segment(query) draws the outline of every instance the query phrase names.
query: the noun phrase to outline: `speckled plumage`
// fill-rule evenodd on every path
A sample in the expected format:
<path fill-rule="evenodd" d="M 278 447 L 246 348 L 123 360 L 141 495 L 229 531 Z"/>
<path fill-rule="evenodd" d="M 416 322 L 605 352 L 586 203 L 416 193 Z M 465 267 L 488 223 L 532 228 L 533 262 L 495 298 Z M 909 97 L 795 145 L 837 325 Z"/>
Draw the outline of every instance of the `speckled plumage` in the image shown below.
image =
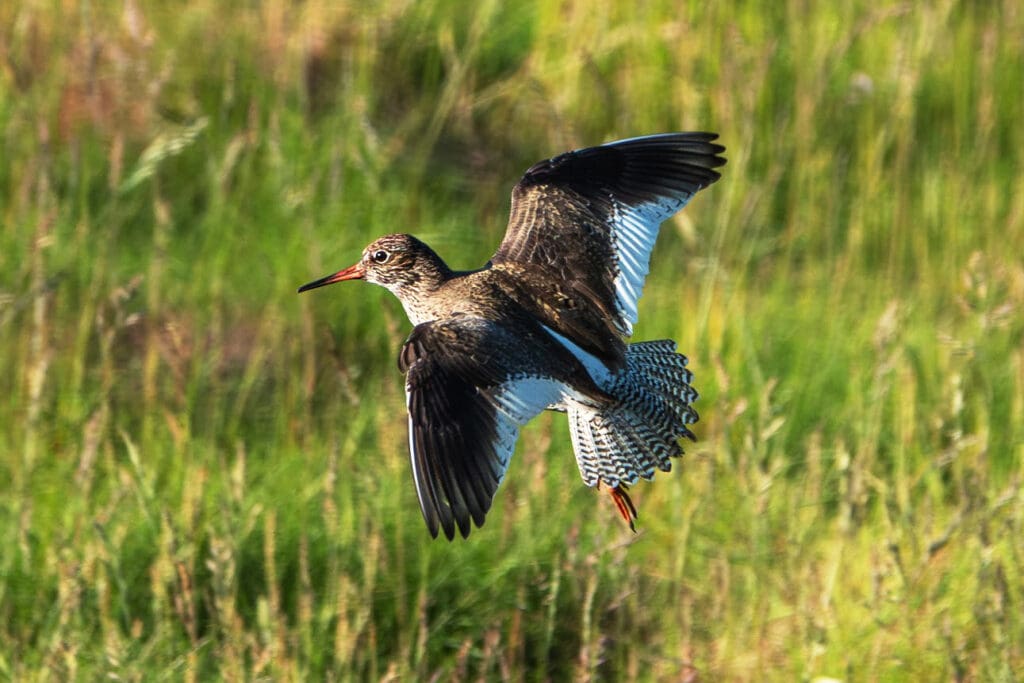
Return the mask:
<path fill-rule="evenodd" d="M 400 353 L 399 366 L 406 376 L 411 462 L 421 509 L 431 534 L 468 535 L 473 522 L 480 527 L 509 463 L 520 427 L 545 408 L 567 412 L 577 461 L 586 486 L 607 485 L 631 526 L 635 511 L 623 487 L 671 468 L 671 458 L 682 453 L 677 439 L 694 436 L 687 426 L 698 419 L 691 405 L 697 396 L 685 359 L 668 340 L 627 344 L 659 225 L 720 175 L 713 169 L 725 163 L 713 133 L 678 133 L 638 138 L 564 154 L 532 166 L 515 188 L 508 232 L 491 261 L 478 271 L 454 272 L 429 247 L 411 235 L 385 235 L 369 245 L 356 265 L 302 287 L 300 291 L 347 279 L 363 279 L 388 288 L 400 300 L 414 328 Z"/>

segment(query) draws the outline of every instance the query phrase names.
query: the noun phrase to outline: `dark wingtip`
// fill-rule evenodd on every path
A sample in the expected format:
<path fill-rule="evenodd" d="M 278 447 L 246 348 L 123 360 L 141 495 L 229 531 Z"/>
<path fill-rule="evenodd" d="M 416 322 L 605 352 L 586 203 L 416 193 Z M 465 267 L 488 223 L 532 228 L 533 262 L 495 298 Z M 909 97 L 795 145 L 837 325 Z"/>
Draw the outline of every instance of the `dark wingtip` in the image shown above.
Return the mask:
<path fill-rule="evenodd" d="M 720 180 L 721 174 L 713 169 L 726 165 L 725 146 L 714 142 L 719 136 L 716 132 L 697 131 L 654 134 L 609 142 L 599 146 L 571 151 L 534 164 L 525 173 L 517 188 L 548 182 L 578 184 L 585 188 L 599 185 L 603 181 L 623 183 L 627 164 L 634 166 L 632 173 L 642 188 L 650 178 L 671 179 L 687 183 L 690 193 L 706 187 Z M 665 169 L 666 158 L 676 167 L 671 169 Z"/>
<path fill-rule="evenodd" d="M 469 517 L 464 520 L 460 519 L 454 519 L 451 523 L 446 524 L 442 521 L 440 528 L 436 522 L 432 524 L 429 521 L 427 525 L 432 538 L 436 539 L 439 535 L 439 531 L 443 531 L 445 538 L 450 542 L 454 542 L 457 530 L 459 535 L 464 539 L 468 539 L 473 527 L 473 523 L 479 528 L 483 527 L 483 518 L 474 514 L 472 518 L 473 522 L 471 523 Z"/>
<path fill-rule="evenodd" d="M 451 518 L 446 520 L 442 520 L 442 524 L 441 524 L 443 532 L 448 541 L 453 541 L 455 536 L 455 526 Z"/>

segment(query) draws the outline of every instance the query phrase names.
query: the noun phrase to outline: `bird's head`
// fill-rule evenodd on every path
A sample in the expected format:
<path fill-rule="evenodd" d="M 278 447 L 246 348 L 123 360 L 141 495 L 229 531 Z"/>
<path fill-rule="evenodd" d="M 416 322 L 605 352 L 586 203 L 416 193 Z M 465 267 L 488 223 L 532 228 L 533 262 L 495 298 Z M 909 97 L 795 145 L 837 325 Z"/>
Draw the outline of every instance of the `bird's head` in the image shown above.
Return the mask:
<path fill-rule="evenodd" d="M 385 287 L 401 298 L 408 290 L 420 287 L 433 287 L 441 283 L 450 272 L 443 262 L 426 244 L 409 234 L 391 234 L 379 238 L 366 247 L 359 262 L 335 273 L 306 284 L 299 288 L 301 292 L 342 281 L 360 279 Z"/>

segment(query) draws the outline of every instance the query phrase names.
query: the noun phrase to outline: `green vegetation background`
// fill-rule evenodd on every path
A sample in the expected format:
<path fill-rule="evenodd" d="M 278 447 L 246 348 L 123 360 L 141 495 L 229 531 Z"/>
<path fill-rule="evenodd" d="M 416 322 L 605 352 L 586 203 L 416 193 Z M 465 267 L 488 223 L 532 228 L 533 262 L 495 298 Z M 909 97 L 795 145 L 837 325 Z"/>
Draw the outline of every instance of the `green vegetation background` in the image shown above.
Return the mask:
<path fill-rule="evenodd" d="M 370 680 L 1012 680 L 1024 670 L 1024 170 L 1024 11 L 1018 2 L 497 2 L 90 2 L 35 0 L 0 4 L 0 678 L 17 680 Z M 544 415 L 528 428 L 486 526 L 465 542 L 430 541 L 419 515 L 407 466 L 402 381 L 393 359 L 409 327 L 397 302 L 381 289 L 351 283 L 296 297 L 295 286 L 354 262 L 366 241 L 388 231 L 415 231 L 458 268 L 481 265 L 501 240 L 511 186 L 530 163 L 568 149 L 650 132 L 716 130 L 729 150 L 723 178 L 662 229 L 636 332 L 637 339 L 674 338 L 690 357 L 701 395 L 697 442 L 673 473 L 636 487 L 641 533 L 629 534 L 606 497 L 580 485 L 562 416 Z"/>

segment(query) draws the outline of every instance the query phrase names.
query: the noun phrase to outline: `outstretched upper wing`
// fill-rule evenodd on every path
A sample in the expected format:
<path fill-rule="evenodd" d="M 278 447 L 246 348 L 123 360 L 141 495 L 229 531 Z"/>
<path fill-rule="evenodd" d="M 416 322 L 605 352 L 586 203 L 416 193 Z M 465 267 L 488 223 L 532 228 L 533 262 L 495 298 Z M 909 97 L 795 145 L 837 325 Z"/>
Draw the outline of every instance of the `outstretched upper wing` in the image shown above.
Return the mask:
<path fill-rule="evenodd" d="M 591 292 L 606 309 L 617 314 L 615 325 L 621 334 L 630 334 L 637 319 L 637 305 L 649 267 L 650 256 L 661 222 L 681 210 L 695 193 L 721 177 L 715 169 L 725 163 L 723 146 L 711 142 L 718 137 L 713 133 L 673 133 L 629 139 L 560 155 L 532 166 L 513 190 L 510 220 L 504 240 L 492 259 L 492 263 L 517 262 L 539 265 Z"/>
<path fill-rule="evenodd" d="M 542 372 L 524 373 L 523 343 L 500 324 L 478 318 L 460 317 L 417 325 L 406 342 L 399 358 L 399 367 L 405 373 L 409 424 L 409 444 L 413 475 L 422 512 L 431 534 L 436 537 L 440 526 L 449 540 L 454 537 L 456 525 L 463 536 L 469 535 L 471 521 L 480 527 L 512 457 L 520 426 L 559 399 L 560 385 Z"/>

